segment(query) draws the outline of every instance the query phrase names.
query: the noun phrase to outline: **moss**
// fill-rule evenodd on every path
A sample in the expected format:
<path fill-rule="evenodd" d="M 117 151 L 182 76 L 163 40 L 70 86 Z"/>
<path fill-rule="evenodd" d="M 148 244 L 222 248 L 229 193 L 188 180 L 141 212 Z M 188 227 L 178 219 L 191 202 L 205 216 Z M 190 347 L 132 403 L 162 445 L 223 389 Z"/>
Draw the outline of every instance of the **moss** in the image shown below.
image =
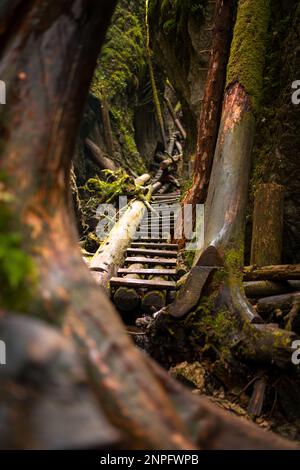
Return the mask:
<path fill-rule="evenodd" d="M 235 82 L 240 82 L 251 98 L 254 111 L 258 112 L 263 84 L 263 73 L 265 58 L 266 45 L 270 13 L 270 0 L 243 0 L 239 2 L 236 24 L 235 25 L 230 57 L 227 74 L 227 86 Z"/>
<path fill-rule="evenodd" d="M 196 311 L 189 319 L 193 330 L 197 331 L 202 335 L 204 334 L 206 338 L 205 345 L 211 345 L 218 350 L 221 357 L 226 360 L 230 360 L 231 354 L 230 348 L 234 343 L 234 335 L 237 331 L 238 327 L 233 316 L 226 308 L 222 308 L 216 311 L 214 294 L 209 297 L 202 297 Z"/>
<path fill-rule="evenodd" d="M 207 0 L 150 0 L 149 5 L 149 15 L 151 19 L 151 23 L 159 21 L 160 28 L 162 29 L 167 36 L 175 36 L 176 41 L 180 40 L 181 35 L 187 26 L 189 16 L 192 17 L 200 21 L 204 19 L 205 13 L 205 7 Z"/>
<path fill-rule="evenodd" d="M 241 268 L 244 264 L 244 250 L 242 246 L 241 248 L 237 249 L 233 248 L 227 251 L 225 255 L 224 262 L 225 271 L 232 274 L 241 271 Z"/>
<path fill-rule="evenodd" d="M 140 187 L 136 185 L 132 177 L 131 178 L 122 168 L 114 172 L 109 170 L 103 170 L 103 172 L 109 179 L 108 181 L 104 181 L 98 177 L 90 178 L 82 189 L 86 191 L 92 195 L 97 197 L 97 203 L 110 203 L 116 200 L 120 196 L 127 196 L 129 197 L 138 196 L 140 192 Z"/>
<path fill-rule="evenodd" d="M 104 94 L 107 99 L 111 99 L 115 96 L 124 92 L 145 64 L 145 45 L 142 16 L 144 9 L 144 2 L 139 0 L 133 13 L 129 0 L 122 0 L 117 6 L 112 23 L 107 35 L 107 39 L 100 55 L 97 66 L 92 85 L 92 91 L 99 99 Z"/>
<path fill-rule="evenodd" d="M 145 4 L 144 0 L 137 0 L 134 4 L 129 0 L 121 0 L 118 4 L 101 53 L 98 60 L 92 83 L 91 94 L 101 101 L 104 96 L 109 106 L 112 129 L 115 142 L 118 142 L 118 152 L 115 152 L 114 158 L 124 167 L 132 170 L 139 175 L 146 171 L 143 160 L 138 151 L 135 141 L 135 134 L 133 122 L 140 77 L 144 74 L 147 62 L 144 19 L 144 10 Z"/>
<path fill-rule="evenodd" d="M 0 181 L 0 283 L 1 287 L 0 298 L 0 307 L 17 311 L 25 312 L 31 300 L 36 280 L 36 274 L 33 261 L 24 251 L 22 245 L 22 235 L 16 219 L 13 214 L 13 204 L 14 198 L 5 188 L 3 181 Z"/>
<path fill-rule="evenodd" d="M 281 169 L 285 163 L 282 159 L 282 154 L 280 159 L 276 159 L 276 151 L 279 147 L 282 153 L 290 154 L 288 148 L 286 153 L 282 145 L 283 140 L 294 150 L 300 147 L 300 134 L 296 131 L 299 119 L 295 109 L 290 105 L 290 86 L 298 72 L 297 55 L 293 53 L 297 46 L 298 42 L 295 25 L 292 24 L 295 20 L 296 1 L 293 8 L 286 8 L 280 0 L 273 0 L 271 7 L 270 33 L 268 37 L 265 68 L 263 82 L 262 102 L 258 119 L 258 126 L 254 143 L 253 162 L 250 187 L 250 193 L 251 213 L 255 193 L 260 183 L 268 182 L 271 174 L 274 182 L 274 176 L 278 171 L 276 167 L 279 163 Z"/>

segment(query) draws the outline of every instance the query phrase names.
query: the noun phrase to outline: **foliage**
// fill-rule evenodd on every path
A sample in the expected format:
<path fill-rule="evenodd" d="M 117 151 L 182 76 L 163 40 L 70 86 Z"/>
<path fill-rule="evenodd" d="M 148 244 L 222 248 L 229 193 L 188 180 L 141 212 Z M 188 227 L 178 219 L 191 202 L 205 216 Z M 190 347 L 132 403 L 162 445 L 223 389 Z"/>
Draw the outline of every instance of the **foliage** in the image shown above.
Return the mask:
<path fill-rule="evenodd" d="M 11 205 L 13 202 L 13 196 L 5 190 L 4 184 L 0 181 L 0 283 L 1 287 L 0 302 L 0 306 L 7 308 L 22 310 L 25 309 L 30 297 L 30 293 L 28 287 L 33 282 L 34 276 L 34 267 L 31 259 L 22 249 L 22 240 L 21 235 L 17 230 L 11 214 Z"/>
<path fill-rule="evenodd" d="M 129 176 L 124 169 L 121 168 L 114 172 L 109 170 L 103 170 L 102 173 L 108 177 L 108 181 L 101 180 L 99 177 L 89 179 L 83 189 L 87 191 L 91 194 L 97 197 L 97 203 L 110 203 L 116 200 L 120 196 L 126 196 L 130 197 L 135 196 L 141 191 L 140 187 L 136 185 L 132 177 Z"/>

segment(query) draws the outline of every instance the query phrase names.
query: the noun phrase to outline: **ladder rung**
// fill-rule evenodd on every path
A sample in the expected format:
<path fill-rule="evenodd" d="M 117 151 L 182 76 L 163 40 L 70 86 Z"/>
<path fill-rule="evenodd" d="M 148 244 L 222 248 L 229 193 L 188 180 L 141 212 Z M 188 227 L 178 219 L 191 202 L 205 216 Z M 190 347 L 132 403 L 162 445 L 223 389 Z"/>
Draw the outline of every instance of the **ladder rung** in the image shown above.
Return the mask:
<path fill-rule="evenodd" d="M 147 265 L 161 265 L 176 266 L 177 264 L 177 260 L 176 258 L 170 259 L 172 258 L 156 258 L 136 257 L 128 257 L 125 259 L 125 263 L 139 263 Z"/>
<path fill-rule="evenodd" d="M 145 288 L 149 288 L 157 290 L 176 290 L 176 283 L 172 281 L 164 281 L 140 279 L 136 279 L 122 278 L 115 277 L 110 280 L 110 285 L 114 287 L 122 287 Z"/>
<path fill-rule="evenodd" d="M 157 248 L 159 249 L 163 249 L 178 250 L 178 244 L 164 243 L 159 243 L 145 242 L 147 243 L 139 242 L 134 242 L 131 244 L 131 248 L 141 248 L 143 247 L 153 249 Z"/>
<path fill-rule="evenodd" d="M 158 250 L 148 249 L 134 248 L 131 248 L 127 249 L 127 254 L 130 255 L 136 255 L 155 256 L 159 256 L 163 257 L 170 258 L 174 257 L 177 254 L 173 252 L 175 251 L 169 250 Z"/>
<path fill-rule="evenodd" d="M 177 270 L 175 269 L 159 269 L 155 268 L 151 269 L 144 268 L 146 269 L 137 269 L 121 268 L 118 270 L 118 274 L 122 275 L 133 274 L 149 276 L 153 275 L 162 276 L 176 276 L 177 274 Z"/>

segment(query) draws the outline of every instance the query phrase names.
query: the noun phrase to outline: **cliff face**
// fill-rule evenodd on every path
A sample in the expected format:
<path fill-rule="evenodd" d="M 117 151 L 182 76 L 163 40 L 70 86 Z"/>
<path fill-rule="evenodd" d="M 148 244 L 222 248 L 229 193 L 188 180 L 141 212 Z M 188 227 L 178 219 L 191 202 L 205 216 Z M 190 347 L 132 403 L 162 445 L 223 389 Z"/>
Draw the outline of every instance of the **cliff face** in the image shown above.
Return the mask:
<path fill-rule="evenodd" d="M 146 58 L 145 23 L 145 0 L 121 0 L 117 7 L 103 48 L 96 69 L 82 124 L 77 150 L 74 160 L 74 164 L 77 180 L 81 184 L 88 178 L 99 172 L 99 168 L 92 161 L 84 143 L 86 138 L 91 139 L 101 150 L 103 154 L 116 162 L 126 169 L 136 174 L 143 173 L 152 159 L 160 134 L 155 116 Z M 109 146 L 105 137 L 105 128 L 101 106 L 105 100 L 107 104 L 112 132 L 113 149 Z"/>
<path fill-rule="evenodd" d="M 300 50 L 299 46 L 300 30 L 300 4 L 298 0 L 275 0 L 272 4 L 272 13 L 268 52 L 264 78 L 264 95 L 258 121 L 253 159 L 253 167 L 251 189 L 251 195 L 252 201 L 257 185 L 261 182 L 275 182 L 283 185 L 286 191 L 284 221 L 284 243 L 283 262 L 300 263 L 300 134 L 299 130 L 300 114 L 300 105 L 292 104 L 292 83 L 299 78 L 300 62 Z"/>
<path fill-rule="evenodd" d="M 199 118 L 209 59 L 213 31 L 214 3 L 203 0 L 188 0 L 184 1 L 172 0 L 150 0 L 149 17 L 151 28 L 151 41 L 155 59 L 166 72 L 168 78 L 175 90 L 182 106 L 184 124 L 188 130 L 188 139 L 186 151 L 188 157 L 194 152 L 197 133 L 197 123 Z"/>

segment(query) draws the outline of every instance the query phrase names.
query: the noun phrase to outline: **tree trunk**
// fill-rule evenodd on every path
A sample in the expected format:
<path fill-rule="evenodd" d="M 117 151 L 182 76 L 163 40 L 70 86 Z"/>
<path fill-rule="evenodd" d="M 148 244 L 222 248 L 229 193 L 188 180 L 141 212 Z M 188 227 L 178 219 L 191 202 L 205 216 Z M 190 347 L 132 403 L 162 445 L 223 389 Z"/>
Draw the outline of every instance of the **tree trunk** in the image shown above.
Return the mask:
<path fill-rule="evenodd" d="M 264 266 L 281 263 L 282 249 L 283 220 L 284 204 L 284 187 L 280 185 L 270 183 L 260 185 L 255 195 L 253 222 L 253 228 L 251 254 L 251 265 Z"/>
<path fill-rule="evenodd" d="M 109 109 L 109 105 L 107 100 L 102 94 L 101 99 L 101 111 L 103 123 L 104 132 L 105 140 L 110 157 L 114 157 L 114 146 L 113 137 L 110 119 Z"/>
<path fill-rule="evenodd" d="M 240 359 L 250 359 L 282 366 L 290 363 L 290 349 L 294 335 L 267 325 L 262 325 L 262 320 L 256 313 L 246 298 L 243 286 L 244 244 L 245 224 L 251 156 L 255 126 L 255 115 L 258 109 L 261 91 L 265 49 L 270 13 L 270 1 L 260 0 L 244 0 L 239 2 L 227 74 L 227 85 L 224 98 L 221 121 L 205 208 L 205 225 L 204 244 L 201 243 L 194 259 L 194 266 L 201 266 L 201 258 L 212 247 L 216 248 L 223 262 L 224 268 L 218 271 L 206 285 L 199 285 L 203 290 L 203 297 L 198 304 L 197 312 L 210 312 L 199 316 L 195 326 L 201 333 L 209 335 L 217 348 L 223 349 L 225 344 L 232 354 Z M 210 324 L 219 324 L 220 328 L 215 328 L 213 334 L 210 328 Z M 176 317 L 175 304 L 174 309 L 167 307 Z M 159 321 L 164 325 L 163 316 L 159 315 Z M 211 320 L 206 320 L 207 314 Z"/>
<path fill-rule="evenodd" d="M 250 357 L 267 362 L 290 363 L 290 348 L 293 336 L 281 330 L 272 330 L 270 326 L 254 325 L 262 322 L 247 300 L 243 289 L 242 278 L 246 209 L 248 197 L 248 190 L 251 155 L 255 125 L 255 114 L 258 108 L 261 94 L 265 49 L 270 13 L 270 2 L 263 0 L 245 0 L 239 3 L 227 74 L 227 85 L 224 100 L 220 127 L 205 209 L 205 240 L 195 259 L 196 264 L 202 252 L 211 245 L 216 247 L 224 261 L 226 276 L 219 283 L 219 293 L 216 305 L 224 305 L 231 313 L 233 331 L 235 320 L 239 325 L 235 334 L 240 337 L 240 346 L 235 352 L 242 357 Z"/>
<path fill-rule="evenodd" d="M 23 250 L 32 256 L 35 266 L 34 298 L 27 304 L 27 314 L 41 317 L 52 323 L 63 325 L 66 335 L 72 336 L 86 361 L 90 379 L 99 398 L 107 419 L 126 434 L 134 448 L 155 449 L 193 449 L 202 444 L 207 447 L 241 447 L 241 435 L 245 447 L 258 448 L 290 448 L 294 446 L 278 438 L 268 435 L 245 423 L 235 420 L 208 403 L 193 397 L 171 380 L 163 382 L 160 369 L 154 369 L 139 352 L 124 331 L 124 327 L 112 305 L 93 280 L 82 258 L 76 237 L 74 217 L 69 205 L 69 183 L 71 160 L 84 104 L 99 50 L 115 4 L 113 0 L 65 0 L 63 10 L 60 0 L 26 3 L 26 8 L 19 9 L 20 0 L 13 0 L 1 10 L 0 35 L 6 34 L 1 46 L 0 76 L 7 82 L 9 107 L 1 107 L 0 121 L 2 129 L 1 156 L 1 174 L 5 176 L 5 190 L 15 197 L 8 205 L 12 213 L 22 239 Z M 208 416 L 214 424 L 213 436 L 209 433 Z M 189 418 L 182 407 L 184 402 L 188 403 Z"/>
<path fill-rule="evenodd" d="M 204 203 L 206 199 L 210 176 L 218 134 L 222 104 L 222 98 L 226 76 L 226 70 L 229 54 L 231 37 L 233 0 L 216 0 L 212 48 L 201 113 L 199 125 L 197 148 L 194 166 L 193 183 L 192 187 L 184 199 L 184 204 L 191 204 L 195 205 Z"/>

